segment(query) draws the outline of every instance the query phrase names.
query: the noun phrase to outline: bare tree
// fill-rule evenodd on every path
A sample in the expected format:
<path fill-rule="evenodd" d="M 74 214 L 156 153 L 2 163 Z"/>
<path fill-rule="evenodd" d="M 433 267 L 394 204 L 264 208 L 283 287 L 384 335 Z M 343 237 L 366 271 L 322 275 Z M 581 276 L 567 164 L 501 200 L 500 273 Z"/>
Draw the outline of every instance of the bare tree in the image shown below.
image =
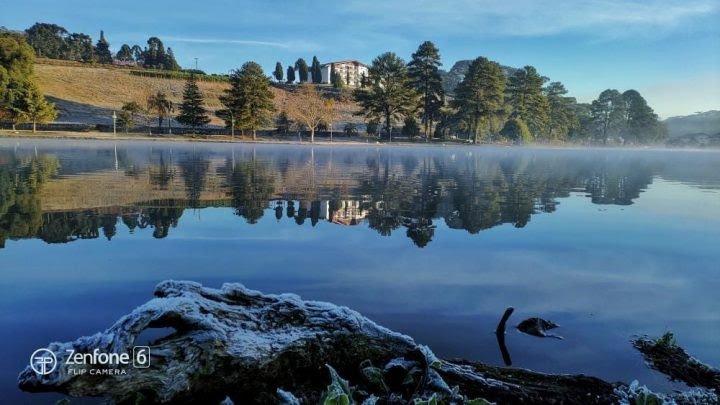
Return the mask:
<path fill-rule="evenodd" d="M 328 109 L 325 101 L 314 85 L 306 82 L 300 84 L 298 91 L 288 97 L 287 104 L 287 114 L 290 119 L 303 124 L 311 132 L 311 142 L 314 142 L 314 136 L 316 131 L 321 124 L 327 120 L 327 113 Z"/>

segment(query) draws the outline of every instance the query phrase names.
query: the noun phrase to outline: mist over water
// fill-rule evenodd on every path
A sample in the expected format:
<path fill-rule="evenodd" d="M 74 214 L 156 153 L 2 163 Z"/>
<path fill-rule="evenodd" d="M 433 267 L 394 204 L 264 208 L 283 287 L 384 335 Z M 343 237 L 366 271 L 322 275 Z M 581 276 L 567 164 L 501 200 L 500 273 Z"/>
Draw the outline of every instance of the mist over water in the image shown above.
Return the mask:
<path fill-rule="evenodd" d="M 534 338 L 509 328 L 506 342 L 514 366 L 547 372 L 584 373 L 615 381 L 639 380 L 653 389 L 666 390 L 677 387 L 647 367 L 628 341 L 635 334 L 658 336 L 670 329 L 688 352 L 711 365 L 719 366 L 720 302 L 717 297 L 720 278 L 720 153 L 704 151 L 503 148 L 499 147 L 329 147 L 131 142 L 80 142 L 0 138 L 0 359 L 0 394 L 18 403 L 34 398 L 15 388 L 15 378 L 32 351 L 52 341 L 67 341 L 102 330 L 151 297 L 154 285 L 165 279 L 190 279 L 212 286 L 234 281 L 265 292 L 294 292 L 306 299 L 324 300 L 351 307 L 387 327 L 410 335 L 443 357 L 461 357 L 500 365 L 504 363 L 492 332 L 506 307 L 516 307 L 509 326 L 536 315 L 558 323 L 564 340 Z"/>

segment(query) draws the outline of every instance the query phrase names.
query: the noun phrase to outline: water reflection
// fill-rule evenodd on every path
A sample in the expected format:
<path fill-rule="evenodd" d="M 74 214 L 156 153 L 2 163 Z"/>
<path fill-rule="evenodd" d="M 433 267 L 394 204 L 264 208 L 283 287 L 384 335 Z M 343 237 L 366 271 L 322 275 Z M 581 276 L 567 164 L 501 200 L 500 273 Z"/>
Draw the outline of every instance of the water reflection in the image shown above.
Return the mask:
<path fill-rule="evenodd" d="M 672 176 L 678 166 L 666 167 L 663 153 L 538 151 L 510 152 L 498 149 L 470 152 L 461 150 L 343 149 L 220 147 L 111 145 L 113 147 L 62 149 L 38 154 L 36 149 L 0 148 L 0 247 L 8 239 L 37 238 L 52 244 L 104 237 L 111 241 L 121 223 L 130 231 L 151 227 L 155 238 L 166 238 L 179 223 L 184 210 L 208 207 L 230 207 L 250 225 L 272 210 L 278 222 L 289 218 L 298 225 L 316 225 L 320 220 L 344 226 L 365 224 L 383 237 L 402 231 L 417 247 L 424 248 L 433 241 L 439 220 L 452 229 L 461 229 L 473 234 L 504 224 L 523 229 L 537 213 L 552 213 L 572 193 L 583 193 L 594 204 L 631 205 L 656 176 Z M 688 157 L 678 176 L 707 177 L 701 184 L 712 188 L 719 180 L 709 167 L 718 167 L 717 159 L 699 154 Z"/>

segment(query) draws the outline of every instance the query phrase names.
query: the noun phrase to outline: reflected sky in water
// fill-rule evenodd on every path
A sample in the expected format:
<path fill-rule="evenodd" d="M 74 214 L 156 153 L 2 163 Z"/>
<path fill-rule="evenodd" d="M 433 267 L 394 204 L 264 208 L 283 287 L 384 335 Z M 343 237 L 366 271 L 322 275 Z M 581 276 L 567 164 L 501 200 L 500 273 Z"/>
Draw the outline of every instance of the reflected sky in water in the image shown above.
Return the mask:
<path fill-rule="evenodd" d="M 519 148 L 329 147 L 128 142 L 116 143 L 1 139 L 0 144 L 0 352 L 0 394 L 22 404 L 45 397 L 20 394 L 14 379 L 32 351 L 52 340 L 66 341 L 107 328 L 119 317 L 150 298 L 154 285 L 163 279 L 191 279 L 213 286 L 235 281 L 266 292 L 295 292 L 308 299 L 325 300 L 352 307 L 389 328 L 407 333 L 445 357 L 462 357 L 503 365 L 493 331 L 506 306 L 516 307 L 510 326 L 534 315 L 555 321 L 564 340 L 540 339 L 509 329 L 506 342 L 514 365 L 548 372 L 585 373 L 627 382 L 637 379 L 655 389 L 674 389 L 663 376 L 647 369 L 628 341 L 635 334 L 659 335 L 670 329 L 691 354 L 715 366 L 719 366 L 720 304 L 716 293 L 720 284 L 720 154 L 716 152 L 629 150 L 563 150 Z"/>

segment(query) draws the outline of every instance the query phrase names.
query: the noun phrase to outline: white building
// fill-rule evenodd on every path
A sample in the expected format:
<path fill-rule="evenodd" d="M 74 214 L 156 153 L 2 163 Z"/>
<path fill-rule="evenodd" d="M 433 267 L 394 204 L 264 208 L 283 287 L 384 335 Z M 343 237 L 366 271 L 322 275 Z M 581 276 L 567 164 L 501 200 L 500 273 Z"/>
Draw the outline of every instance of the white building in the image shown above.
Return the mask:
<path fill-rule="evenodd" d="M 367 77 L 368 73 L 368 67 L 364 64 L 356 60 L 346 60 L 344 61 L 340 61 L 328 63 L 321 66 L 322 83 L 331 84 L 331 73 L 334 69 L 336 73 L 343 80 L 344 84 L 353 87 L 359 87 L 363 76 Z"/>

